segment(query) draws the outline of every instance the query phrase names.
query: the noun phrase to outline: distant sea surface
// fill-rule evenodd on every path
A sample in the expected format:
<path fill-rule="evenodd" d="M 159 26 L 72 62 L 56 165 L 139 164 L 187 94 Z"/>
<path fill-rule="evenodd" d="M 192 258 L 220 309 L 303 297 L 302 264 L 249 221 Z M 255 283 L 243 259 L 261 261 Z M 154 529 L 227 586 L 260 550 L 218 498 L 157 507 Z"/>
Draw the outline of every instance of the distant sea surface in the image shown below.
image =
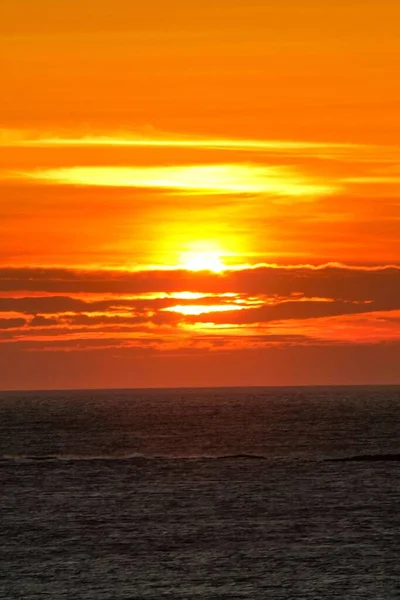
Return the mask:
<path fill-rule="evenodd" d="M 335 599 L 386 600 L 400 598 L 400 387 L 242 388 L 33 392 L 0 392 L 0 598 L 5 600 L 62 599 L 130 600 L 149 599 Z"/>

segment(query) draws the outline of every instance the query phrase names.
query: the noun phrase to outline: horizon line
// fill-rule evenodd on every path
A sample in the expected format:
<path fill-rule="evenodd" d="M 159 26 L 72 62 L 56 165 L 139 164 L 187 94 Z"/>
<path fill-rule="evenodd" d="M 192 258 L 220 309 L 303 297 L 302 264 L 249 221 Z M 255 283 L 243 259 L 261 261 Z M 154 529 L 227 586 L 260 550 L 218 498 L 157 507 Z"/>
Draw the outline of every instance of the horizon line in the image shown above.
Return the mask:
<path fill-rule="evenodd" d="M 37 389 L 31 388 L 22 388 L 0 389 L 0 394 L 7 393 L 23 393 L 27 392 L 32 393 L 51 392 L 73 392 L 126 391 L 140 391 L 181 390 L 202 390 L 225 389 L 235 389 L 239 390 L 250 389 L 289 389 L 330 388 L 364 388 L 368 387 L 372 388 L 381 387 L 400 387 L 400 380 L 399 382 L 383 383 L 352 383 L 348 384 L 344 383 L 310 384 L 287 384 L 243 385 L 226 385 L 204 386 L 164 386 L 116 387 L 58 388 L 41 388 Z"/>

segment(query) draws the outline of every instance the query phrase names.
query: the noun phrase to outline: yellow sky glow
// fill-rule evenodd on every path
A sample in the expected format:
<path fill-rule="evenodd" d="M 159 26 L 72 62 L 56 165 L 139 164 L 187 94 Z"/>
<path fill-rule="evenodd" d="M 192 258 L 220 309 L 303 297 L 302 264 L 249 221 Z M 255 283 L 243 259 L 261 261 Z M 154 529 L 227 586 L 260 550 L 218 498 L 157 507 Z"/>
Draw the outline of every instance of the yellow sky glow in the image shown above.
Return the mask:
<path fill-rule="evenodd" d="M 298 197 L 313 197 L 333 193 L 337 188 L 305 176 L 286 166 L 263 166 L 252 164 L 217 164 L 215 165 L 167 166 L 153 167 L 75 167 L 32 171 L 19 174 L 22 178 L 65 185 L 148 188 L 198 191 L 203 193 L 224 194 L 267 194 Z"/>
<path fill-rule="evenodd" d="M 203 314 L 215 313 L 220 312 L 239 311 L 244 310 L 250 308 L 246 306 L 241 306 L 228 304 L 226 305 L 178 305 L 162 309 L 163 311 L 168 312 L 178 313 L 183 315 L 192 316 L 197 316 Z"/>
<path fill-rule="evenodd" d="M 0 389 L 26 387 L 37 389 L 170 385 L 229 385 L 400 382 L 400 169 L 399 0 L 222 0 L 133 2 L 129 0 L 0 0 Z"/>
<path fill-rule="evenodd" d="M 218 273 L 223 272 L 226 268 L 226 266 L 223 262 L 218 252 L 212 251 L 205 251 L 201 252 L 189 252 L 182 254 L 182 268 L 192 271 L 201 271 L 203 270 Z"/>

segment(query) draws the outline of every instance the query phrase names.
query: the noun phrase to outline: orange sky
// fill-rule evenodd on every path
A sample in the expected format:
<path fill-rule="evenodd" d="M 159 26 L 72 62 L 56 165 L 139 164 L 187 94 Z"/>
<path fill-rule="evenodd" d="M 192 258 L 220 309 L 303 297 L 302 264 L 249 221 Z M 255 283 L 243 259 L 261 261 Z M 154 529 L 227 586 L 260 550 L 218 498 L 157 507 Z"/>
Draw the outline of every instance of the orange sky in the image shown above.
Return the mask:
<path fill-rule="evenodd" d="M 190 3 L 179 0 L 146 2 L 86 0 L 3 0 L 0 7 L 0 220 L 0 388 L 359 383 L 400 382 L 400 85 L 398 80 L 400 4 L 395 0 L 371 1 L 219 0 Z"/>

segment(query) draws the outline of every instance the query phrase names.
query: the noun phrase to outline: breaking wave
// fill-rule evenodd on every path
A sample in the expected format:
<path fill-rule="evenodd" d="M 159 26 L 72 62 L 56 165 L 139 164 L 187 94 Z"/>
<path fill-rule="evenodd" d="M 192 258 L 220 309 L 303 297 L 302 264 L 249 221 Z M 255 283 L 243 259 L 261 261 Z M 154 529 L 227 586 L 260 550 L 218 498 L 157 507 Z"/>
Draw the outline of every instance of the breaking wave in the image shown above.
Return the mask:
<path fill-rule="evenodd" d="M 39 455 L 23 454 L 7 454 L 0 456 L 0 463 L 31 463 L 54 462 L 111 462 L 128 461 L 139 462 L 151 460 L 163 461 L 180 460 L 194 461 L 205 460 L 265 460 L 272 457 L 267 457 L 262 455 L 246 454 L 205 455 L 147 455 L 139 453 L 133 453 L 122 455 L 80 455 L 58 454 Z"/>

